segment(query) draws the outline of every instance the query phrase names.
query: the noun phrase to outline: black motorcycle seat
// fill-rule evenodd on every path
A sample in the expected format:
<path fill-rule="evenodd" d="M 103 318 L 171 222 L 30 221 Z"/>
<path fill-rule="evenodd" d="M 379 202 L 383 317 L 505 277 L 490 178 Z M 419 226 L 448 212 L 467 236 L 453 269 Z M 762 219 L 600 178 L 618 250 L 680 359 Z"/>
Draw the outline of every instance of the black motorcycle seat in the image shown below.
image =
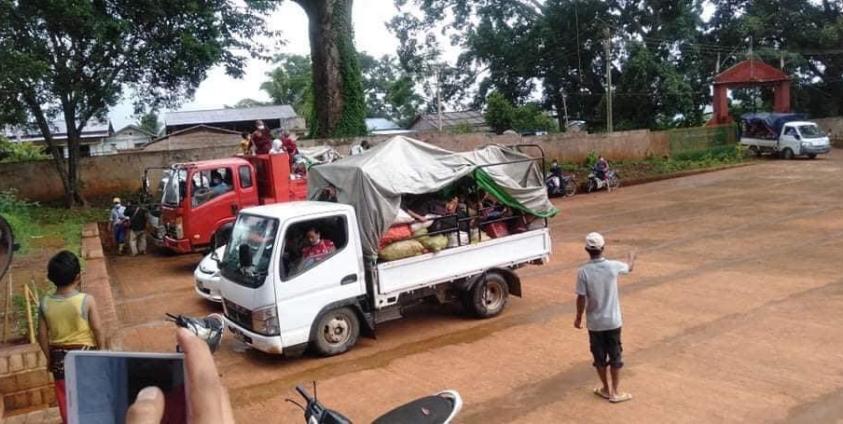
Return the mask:
<path fill-rule="evenodd" d="M 427 396 L 396 408 L 373 421 L 373 424 L 388 424 L 397 423 L 416 424 L 414 423 L 425 424 L 444 423 L 453 411 L 454 407 L 453 401 L 447 398 L 438 396 Z"/>

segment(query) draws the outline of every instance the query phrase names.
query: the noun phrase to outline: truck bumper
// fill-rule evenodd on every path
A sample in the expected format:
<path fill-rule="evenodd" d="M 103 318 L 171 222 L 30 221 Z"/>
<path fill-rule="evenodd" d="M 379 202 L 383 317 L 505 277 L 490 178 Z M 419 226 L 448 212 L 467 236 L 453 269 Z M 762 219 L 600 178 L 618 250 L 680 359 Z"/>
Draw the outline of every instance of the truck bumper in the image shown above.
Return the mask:
<path fill-rule="evenodd" d="M 263 336 L 250 331 L 242 327 L 225 317 L 225 326 L 233 335 L 235 339 L 239 340 L 247 345 L 263 352 L 274 354 L 283 354 L 283 348 L 280 336 Z"/>
<path fill-rule="evenodd" d="M 816 146 L 807 145 L 801 147 L 801 153 L 805 155 L 810 154 L 825 154 L 829 153 L 831 149 L 830 145 Z"/>
<path fill-rule="evenodd" d="M 185 239 L 174 239 L 170 237 L 165 235 L 163 238 L 163 246 L 168 249 L 169 249 L 178 253 L 190 253 L 193 251 L 189 240 Z"/>

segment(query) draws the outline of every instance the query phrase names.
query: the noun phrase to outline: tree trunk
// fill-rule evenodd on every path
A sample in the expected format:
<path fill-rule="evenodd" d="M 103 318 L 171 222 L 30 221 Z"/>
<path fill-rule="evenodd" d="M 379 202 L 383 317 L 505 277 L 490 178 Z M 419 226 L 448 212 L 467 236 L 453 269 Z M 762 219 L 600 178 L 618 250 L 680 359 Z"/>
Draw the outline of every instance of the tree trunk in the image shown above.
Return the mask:
<path fill-rule="evenodd" d="M 309 123 L 312 136 L 319 138 L 366 135 L 365 116 L 366 112 L 357 54 L 353 44 L 352 9 L 353 0 L 295 0 L 305 11 L 309 19 L 309 33 L 311 48 L 312 69 L 314 90 L 314 116 Z"/>
<path fill-rule="evenodd" d="M 67 132 L 68 160 L 67 158 L 67 182 L 65 197 L 68 207 L 79 206 L 86 206 L 87 202 L 81 194 L 80 187 L 79 160 L 81 155 L 80 148 L 81 138 L 80 129 L 77 125 L 76 120 L 76 112 L 73 108 L 69 106 L 69 102 L 64 102 L 63 110 Z"/>
<path fill-rule="evenodd" d="M 74 197 L 72 187 L 69 180 L 66 167 L 66 162 L 62 151 L 56 147 L 54 142 L 49 124 L 34 94 L 30 93 L 24 93 L 24 100 L 31 113 L 32 113 L 49 149 L 57 172 L 64 188 L 65 198 L 65 202 L 68 207 L 72 206 L 74 202 Z"/>

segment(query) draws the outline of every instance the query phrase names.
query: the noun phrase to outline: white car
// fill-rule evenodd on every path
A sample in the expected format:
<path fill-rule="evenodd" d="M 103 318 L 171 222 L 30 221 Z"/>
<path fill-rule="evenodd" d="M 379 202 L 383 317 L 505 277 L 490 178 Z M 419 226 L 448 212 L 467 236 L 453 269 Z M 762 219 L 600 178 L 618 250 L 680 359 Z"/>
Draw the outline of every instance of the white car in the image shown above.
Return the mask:
<path fill-rule="evenodd" d="M 221 303 L 222 299 L 219 286 L 220 282 L 220 275 L 217 262 L 212 257 L 212 253 L 205 256 L 197 267 L 194 272 L 195 282 L 195 290 L 198 295 L 210 301 Z M 223 257 L 226 246 L 221 246 L 216 250 L 216 254 L 219 259 Z"/>

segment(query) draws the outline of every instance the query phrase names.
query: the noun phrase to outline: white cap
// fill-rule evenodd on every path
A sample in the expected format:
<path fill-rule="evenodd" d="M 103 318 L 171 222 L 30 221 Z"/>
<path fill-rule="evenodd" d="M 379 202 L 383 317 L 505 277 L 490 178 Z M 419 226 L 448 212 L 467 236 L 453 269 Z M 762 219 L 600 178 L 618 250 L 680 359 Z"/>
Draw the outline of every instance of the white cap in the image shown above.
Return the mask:
<path fill-rule="evenodd" d="M 118 197 L 114 197 L 113 199 L 113 203 L 120 203 L 121 201 L 122 200 Z"/>
<path fill-rule="evenodd" d="M 596 232 L 591 232 L 586 236 L 585 241 L 585 247 L 588 249 L 601 249 L 604 247 L 605 243 L 604 237 L 600 234 Z"/>

